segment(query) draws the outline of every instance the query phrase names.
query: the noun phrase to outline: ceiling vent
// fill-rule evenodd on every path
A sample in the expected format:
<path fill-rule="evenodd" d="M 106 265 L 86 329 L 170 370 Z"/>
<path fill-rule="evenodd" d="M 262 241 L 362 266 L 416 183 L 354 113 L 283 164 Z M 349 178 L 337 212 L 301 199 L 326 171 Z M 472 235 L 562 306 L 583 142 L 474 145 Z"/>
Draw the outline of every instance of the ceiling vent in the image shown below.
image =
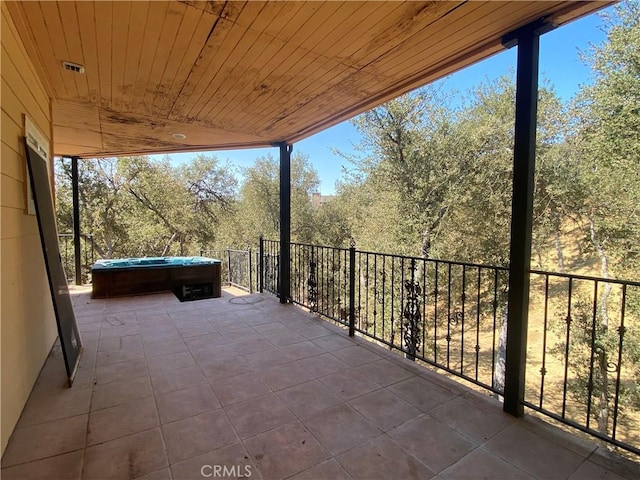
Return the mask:
<path fill-rule="evenodd" d="M 78 73 L 83 74 L 85 71 L 84 66 L 82 65 L 71 62 L 63 61 L 62 64 L 65 69 L 75 73 Z"/>

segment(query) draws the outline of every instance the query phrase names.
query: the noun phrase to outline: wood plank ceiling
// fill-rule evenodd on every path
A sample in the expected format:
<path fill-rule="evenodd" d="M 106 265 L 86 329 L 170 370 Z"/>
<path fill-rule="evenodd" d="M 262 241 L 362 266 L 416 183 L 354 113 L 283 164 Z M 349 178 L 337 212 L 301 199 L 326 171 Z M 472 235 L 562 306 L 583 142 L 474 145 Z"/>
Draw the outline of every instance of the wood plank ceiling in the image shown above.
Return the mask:
<path fill-rule="evenodd" d="M 276 141 L 294 142 L 502 50 L 502 35 L 545 15 L 558 26 L 612 2 L 515 1 L 511 2 L 481 1 L 386 2 L 370 1 L 285 2 L 235 1 L 77 1 L 6 2 L 31 58 L 52 99 L 54 154 L 87 157 L 145 153 L 266 146 Z M 84 66 L 84 73 L 75 73 L 62 67 L 64 60 Z"/>

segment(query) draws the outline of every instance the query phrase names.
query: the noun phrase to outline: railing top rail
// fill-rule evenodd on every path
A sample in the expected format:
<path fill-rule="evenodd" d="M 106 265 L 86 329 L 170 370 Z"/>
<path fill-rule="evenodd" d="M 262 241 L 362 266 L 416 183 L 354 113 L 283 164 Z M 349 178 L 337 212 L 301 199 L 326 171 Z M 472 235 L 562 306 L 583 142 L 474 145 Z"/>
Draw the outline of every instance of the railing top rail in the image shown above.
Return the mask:
<path fill-rule="evenodd" d="M 399 258 L 407 260 L 412 260 L 464 266 L 475 268 L 480 268 L 495 269 L 501 271 L 509 271 L 509 267 L 505 266 L 468 262 L 439 259 L 425 259 L 421 257 L 403 255 L 370 251 L 366 250 L 355 250 L 359 253 L 373 255 Z M 620 284 L 632 286 L 640 286 L 640 281 L 606 278 L 594 276 L 575 274 L 537 270 L 533 269 L 528 271 L 531 274 L 545 275 L 582 280 L 597 281 L 603 283 L 607 283 Z M 349 248 L 341 247 L 333 247 L 324 245 L 290 242 L 294 245 L 341 250 L 349 250 Z"/>
<path fill-rule="evenodd" d="M 72 233 L 57 233 L 58 237 L 72 237 L 75 235 Z M 89 234 L 81 233 L 80 236 L 83 237 L 87 237 L 92 238 L 93 236 L 93 234 Z"/>
<path fill-rule="evenodd" d="M 311 247 L 318 248 L 322 248 L 347 251 L 350 249 L 347 247 L 339 247 L 326 245 L 314 244 L 298 242 L 290 242 L 290 245 L 301 246 Z M 267 242 L 275 243 L 280 244 L 279 240 L 273 240 L 265 239 L 262 241 Z"/>
<path fill-rule="evenodd" d="M 201 249 L 200 252 L 203 253 L 209 253 L 207 252 L 214 253 L 227 252 L 248 254 L 249 250 L 228 249 L 224 248 L 225 249 Z"/>
<path fill-rule="evenodd" d="M 440 259 L 425 259 L 421 257 L 403 255 L 377 252 L 365 250 L 355 250 L 359 253 L 364 254 L 398 258 L 407 260 L 424 261 L 424 262 L 463 266 L 475 268 L 491 269 L 508 272 L 510 267 L 505 266 Z M 585 275 L 530 269 L 529 274 L 544 275 L 577 280 L 596 281 L 600 283 L 607 283 L 640 287 L 640 281 L 616 279 Z M 291 242 L 291 245 L 319 248 L 324 248 L 343 251 L 349 251 L 349 247 L 339 247 L 298 242 Z M 242 250 L 226 249 L 225 251 L 248 253 L 248 250 Z M 279 240 L 263 239 L 264 242 L 279 244 Z M 61 236 L 68 234 L 59 234 Z"/>
<path fill-rule="evenodd" d="M 430 262 L 436 262 L 446 264 L 458 265 L 479 268 L 495 269 L 502 271 L 508 271 L 509 267 L 485 264 L 481 264 L 469 262 L 464 262 L 448 260 L 432 259 L 425 259 L 421 257 L 415 257 L 397 254 L 376 252 L 356 249 L 357 253 L 365 254 L 399 258 L 408 260 L 412 260 Z M 346 251 L 351 250 L 347 247 L 339 247 L 306 243 L 290 242 L 291 245 L 312 247 L 317 248 L 323 248 Z M 273 240 L 264 240 L 268 241 L 280 243 Z"/>
<path fill-rule="evenodd" d="M 455 261 L 451 260 L 433 259 L 434 258 L 426 259 L 419 257 L 402 255 L 396 254 L 384 253 L 362 250 L 357 250 L 358 253 L 362 253 L 370 255 L 374 255 L 399 258 L 407 260 L 424 261 L 424 262 L 437 263 L 464 266 L 475 268 L 495 269 L 501 271 L 509 271 L 509 267 L 469 262 Z"/>
<path fill-rule="evenodd" d="M 291 242 L 291 245 L 310 247 L 324 249 L 328 249 L 345 251 L 349 251 L 349 248 L 343 247 L 329 246 L 325 245 L 313 244 L 305 243 Z"/>
<path fill-rule="evenodd" d="M 557 272 L 553 272 L 538 270 L 529 270 L 529 273 L 532 274 L 552 276 L 564 278 L 581 280 L 594 281 L 601 283 L 608 283 L 625 285 L 636 286 L 640 287 L 640 281 L 625 280 L 591 276 L 585 275 L 572 274 Z"/>

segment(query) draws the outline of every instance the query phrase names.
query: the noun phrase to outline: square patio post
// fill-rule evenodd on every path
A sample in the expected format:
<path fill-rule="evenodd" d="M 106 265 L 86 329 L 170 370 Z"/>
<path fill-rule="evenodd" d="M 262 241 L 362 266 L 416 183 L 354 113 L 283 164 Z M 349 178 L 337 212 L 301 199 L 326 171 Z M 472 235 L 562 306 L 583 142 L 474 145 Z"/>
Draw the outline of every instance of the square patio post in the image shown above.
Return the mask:
<path fill-rule="evenodd" d="M 513 187 L 510 245 L 509 281 L 504 400 L 503 411 L 521 417 L 524 413 L 523 403 L 524 397 L 530 278 L 529 274 L 531 254 L 536 143 L 539 53 L 539 36 L 553 28 L 546 20 L 538 20 L 506 35 L 503 39 L 503 44 L 509 48 L 518 44 L 515 113 Z"/>
<path fill-rule="evenodd" d="M 273 145 L 278 146 L 280 150 L 280 259 L 279 263 L 280 275 L 279 295 L 280 303 L 285 303 L 289 302 L 291 297 L 290 278 L 290 248 L 291 226 L 291 155 L 293 146 L 285 142 L 279 142 Z"/>
<path fill-rule="evenodd" d="M 81 236 L 80 227 L 79 194 L 79 184 L 78 161 L 78 157 L 71 157 L 72 175 L 72 200 L 73 222 L 74 259 L 75 273 L 75 285 L 82 285 L 81 258 L 81 248 L 80 244 Z"/>

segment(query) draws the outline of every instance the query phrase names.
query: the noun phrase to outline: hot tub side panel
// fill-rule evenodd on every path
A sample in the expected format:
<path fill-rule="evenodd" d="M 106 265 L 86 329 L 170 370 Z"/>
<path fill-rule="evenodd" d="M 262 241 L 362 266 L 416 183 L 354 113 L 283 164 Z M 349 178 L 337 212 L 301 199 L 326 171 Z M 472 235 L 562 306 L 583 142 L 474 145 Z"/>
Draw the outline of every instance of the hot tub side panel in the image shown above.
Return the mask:
<path fill-rule="evenodd" d="M 171 291 L 184 285 L 190 286 L 204 284 L 213 284 L 213 298 L 221 298 L 221 264 L 215 264 L 187 265 L 183 266 L 116 268 L 111 269 L 107 268 L 92 270 L 92 298 L 107 298 L 121 296 L 157 293 L 167 291 Z"/>

